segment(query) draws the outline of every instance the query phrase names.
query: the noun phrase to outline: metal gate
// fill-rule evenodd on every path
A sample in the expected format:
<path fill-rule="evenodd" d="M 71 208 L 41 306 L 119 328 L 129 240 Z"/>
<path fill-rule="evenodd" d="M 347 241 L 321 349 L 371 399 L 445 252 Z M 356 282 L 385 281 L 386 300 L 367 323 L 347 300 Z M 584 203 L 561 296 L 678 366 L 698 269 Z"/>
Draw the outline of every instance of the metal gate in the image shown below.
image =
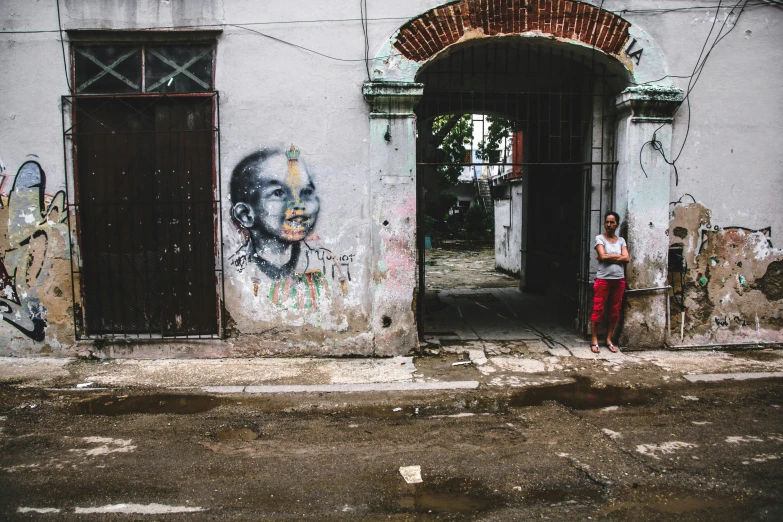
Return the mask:
<path fill-rule="evenodd" d="M 497 186 L 520 181 L 524 172 L 530 185 L 528 243 L 528 269 L 557 278 L 562 298 L 569 303 L 569 319 L 579 331 L 589 328 L 589 312 L 592 288 L 590 284 L 596 269 L 591 239 L 601 231 L 602 214 L 611 209 L 614 201 L 614 174 L 615 170 L 613 105 L 616 94 L 628 83 L 623 71 L 609 66 L 592 50 L 537 40 L 503 38 L 478 40 L 452 51 L 422 68 L 416 80 L 424 84 L 424 95 L 416 109 L 418 131 L 417 150 L 419 285 L 417 309 L 421 328 L 425 285 L 423 216 L 427 203 L 427 195 L 437 191 L 438 168 L 444 165 L 463 167 L 484 167 L 491 172 L 486 183 Z M 483 115 L 480 133 L 479 139 L 493 139 L 491 125 L 502 122 L 519 151 L 508 150 L 478 158 L 475 152 L 446 156 L 441 142 L 450 130 L 442 130 L 464 115 Z M 543 216 L 554 215 L 554 210 L 563 214 L 562 230 L 548 230 Z M 559 267 L 557 272 L 547 272 L 547 265 Z M 435 132 L 432 124 L 440 117 Z M 483 181 L 476 179 L 479 188 Z M 558 257 L 558 249 L 565 251 Z"/>
<path fill-rule="evenodd" d="M 78 242 L 72 242 L 72 267 L 76 339 L 121 337 L 148 338 L 163 337 L 214 338 L 220 334 L 219 294 L 222 290 L 222 247 L 219 234 L 220 224 L 219 139 L 217 93 L 195 94 L 72 96 L 62 97 L 66 165 L 73 166 L 72 185 L 68 189 L 72 195 Z"/>

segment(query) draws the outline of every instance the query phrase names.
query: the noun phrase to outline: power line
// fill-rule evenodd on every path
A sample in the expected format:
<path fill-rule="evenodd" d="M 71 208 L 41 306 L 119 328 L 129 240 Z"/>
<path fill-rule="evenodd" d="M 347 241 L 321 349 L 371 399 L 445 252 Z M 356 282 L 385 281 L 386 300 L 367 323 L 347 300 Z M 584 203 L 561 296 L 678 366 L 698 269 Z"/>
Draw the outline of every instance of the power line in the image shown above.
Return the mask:
<path fill-rule="evenodd" d="M 410 20 L 410 17 L 379 17 L 377 18 L 352 18 L 330 19 L 293 20 L 258 22 L 242 22 L 235 24 L 224 23 L 160 26 L 136 27 L 121 29 L 115 28 L 111 30 L 138 31 L 142 31 L 168 29 L 191 29 L 225 27 L 235 25 L 249 26 L 264 25 L 278 25 L 297 24 L 320 23 L 328 23 L 374 21 L 389 21 Z M 50 30 L 30 30 L 8 31 L 0 31 L 0 34 L 26 34 L 49 33 L 59 33 L 58 29 Z M 81 27 L 77 30 L 106 30 L 106 28 L 94 27 Z"/>
<path fill-rule="evenodd" d="M 360 5 L 360 9 L 362 20 L 362 28 L 364 36 L 364 52 L 365 64 L 368 80 L 371 81 L 371 77 L 369 65 L 369 52 L 370 44 L 369 46 L 368 23 L 368 13 L 367 0 L 359 0 Z"/>
<path fill-rule="evenodd" d="M 416 17 L 406 16 L 404 17 L 352 18 L 294 20 L 269 21 L 265 22 L 240 22 L 235 24 L 223 23 L 162 26 L 134 27 L 114 30 L 138 31 L 171 29 L 192 29 L 222 27 L 237 25 L 245 26 L 266 25 L 302 24 L 317 23 L 362 22 L 411 20 Z M 717 5 L 693 5 L 674 8 L 640 9 L 625 9 L 617 11 L 617 13 L 628 14 L 662 14 L 674 12 L 694 10 L 714 10 Z M 0 31 L 0 34 L 27 34 L 50 33 L 59 33 L 61 29 L 42 30 L 18 30 Z M 776 6 L 783 6 L 783 0 L 757 0 L 752 3 L 748 2 L 745 7 Z M 82 27 L 78 30 L 106 30 L 106 27 Z"/>
<path fill-rule="evenodd" d="M 366 62 L 367 58 L 353 59 L 347 59 L 331 56 L 297 44 L 284 40 L 245 26 L 236 24 L 224 24 L 229 27 L 234 27 L 258 34 L 274 41 L 300 49 L 320 56 L 326 58 L 337 61 L 353 63 L 358 62 Z"/>
<path fill-rule="evenodd" d="M 677 155 L 671 160 L 667 158 L 662 144 L 657 138 L 657 133 L 665 124 L 660 125 L 654 132 L 651 139 L 643 144 L 640 150 L 639 159 L 643 173 L 647 176 L 642 159 L 643 150 L 647 145 L 651 145 L 653 149 L 660 153 L 664 161 L 675 169 L 675 185 L 679 184 L 679 175 L 676 163 L 684 149 L 690 132 L 691 116 L 690 95 L 700 78 L 709 57 L 717 45 L 736 28 L 741 15 L 748 4 L 748 0 L 739 0 L 727 14 L 715 38 L 706 53 L 705 52 L 719 15 L 722 4 L 722 0 L 717 8 L 712 25 L 703 45 L 691 75 L 680 77 L 689 79 L 685 95 L 674 111 L 673 117 L 679 110 L 683 104 L 688 103 L 687 124 L 683 142 Z M 732 25 L 724 34 L 724 28 L 735 11 L 743 3 Z"/>
<path fill-rule="evenodd" d="M 66 85 L 67 83 L 69 94 L 72 90 L 70 83 L 68 69 L 67 65 L 65 48 L 63 35 L 62 30 L 62 25 L 61 20 L 59 0 L 55 0 L 57 9 L 57 15 L 60 40 L 62 51 L 63 64 L 65 73 Z"/>

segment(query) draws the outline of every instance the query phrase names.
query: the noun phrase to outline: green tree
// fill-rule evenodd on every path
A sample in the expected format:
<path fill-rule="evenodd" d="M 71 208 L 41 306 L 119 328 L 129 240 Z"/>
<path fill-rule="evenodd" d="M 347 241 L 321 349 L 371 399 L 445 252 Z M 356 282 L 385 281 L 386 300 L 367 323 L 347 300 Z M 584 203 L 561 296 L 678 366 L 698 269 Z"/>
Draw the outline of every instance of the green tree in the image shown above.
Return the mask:
<path fill-rule="evenodd" d="M 439 147 L 443 154 L 442 162 L 438 167 L 438 175 L 439 185 L 441 189 L 458 185 L 458 177 L 464 168 L 458 164 L 465 162 L 466 155 L 472 143 L 473 135 L 472 114 L 462 115 L 444 115 L 434 118 L 432 125 L 433 134 L 437 139 L 441 139 Z"/>
<path fill-rule="evenodd" d="M 489 125 L 484 139 L 479 142 L 477 146 L 477 156 L 482 159 L 489 160 L 491 151 L 498 150 L 501 143 L 504 138 L 509 138 L 513 127 L 512 121 L 502 117 L 487 115 L 486 120 Z"/>

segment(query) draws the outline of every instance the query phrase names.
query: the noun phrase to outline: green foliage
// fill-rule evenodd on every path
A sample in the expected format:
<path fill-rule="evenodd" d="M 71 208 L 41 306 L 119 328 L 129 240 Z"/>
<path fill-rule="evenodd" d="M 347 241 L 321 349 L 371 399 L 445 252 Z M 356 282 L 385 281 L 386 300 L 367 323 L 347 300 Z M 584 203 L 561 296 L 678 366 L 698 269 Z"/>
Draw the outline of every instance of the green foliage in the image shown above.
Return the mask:
<path fill-rule="evenodd" d="M 483 206 L 474 204 L 469 208 L 465 214 L 465 230 L 467 235 L 467 239 L 492 239 L 494 232 L 494 216 L 491 210 L 487 209 Z"/>
<path fill-rule="evenodd" d="M 473 138 L 472 114 L 466 114 L 459 117 L 456 123 L 448 132 L 441 142 L 440 147 L 443 152 L 442 164 L 438 166 L 439 182 L 440 189 L 456 186 L 463 167 L 456 164 L 464 162 Z M 445 126 L 450 124 L 455 115 L 443 115 L 436 117 L 433 121 L 433 134 L 437 134 Z"/>
<path fill-rule="evenodd" d="M 487 116 L 486 120 L 489 124 L 485 138 L 477 144 L 477 157 L 487 160 L 491 157 L 491 151 L 498 150 L 501 143 L 504 138 L 509 138 L 513 127 L 512 121 L 505 118 L 494 116 Z"/>

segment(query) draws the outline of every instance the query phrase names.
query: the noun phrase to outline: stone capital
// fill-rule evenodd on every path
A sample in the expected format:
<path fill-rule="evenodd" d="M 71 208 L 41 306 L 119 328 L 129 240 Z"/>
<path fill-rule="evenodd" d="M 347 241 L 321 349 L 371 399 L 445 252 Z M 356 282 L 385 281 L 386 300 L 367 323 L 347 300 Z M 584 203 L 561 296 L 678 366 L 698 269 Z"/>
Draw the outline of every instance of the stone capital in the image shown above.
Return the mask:
<path fill-rule="evenodd" d="M 363 87 L 363 94 L 365 99 L 371 106 L 371 117 L 386 118 L 412 117 L 415 105 L 423 95 L 424 84 L 409 82 L 391 82 L 378 81 L 374 82 L 364 82 Z"/>
<path fill-rule="evenodd" d="M 684 100 L 684 91 L 680 89 L 666 86 L 645 85 L 626 88 L 616 99 L 616 105 L 620 113 L 630 112 L 632 123 L 672 123 L 674 113 Z"/>

